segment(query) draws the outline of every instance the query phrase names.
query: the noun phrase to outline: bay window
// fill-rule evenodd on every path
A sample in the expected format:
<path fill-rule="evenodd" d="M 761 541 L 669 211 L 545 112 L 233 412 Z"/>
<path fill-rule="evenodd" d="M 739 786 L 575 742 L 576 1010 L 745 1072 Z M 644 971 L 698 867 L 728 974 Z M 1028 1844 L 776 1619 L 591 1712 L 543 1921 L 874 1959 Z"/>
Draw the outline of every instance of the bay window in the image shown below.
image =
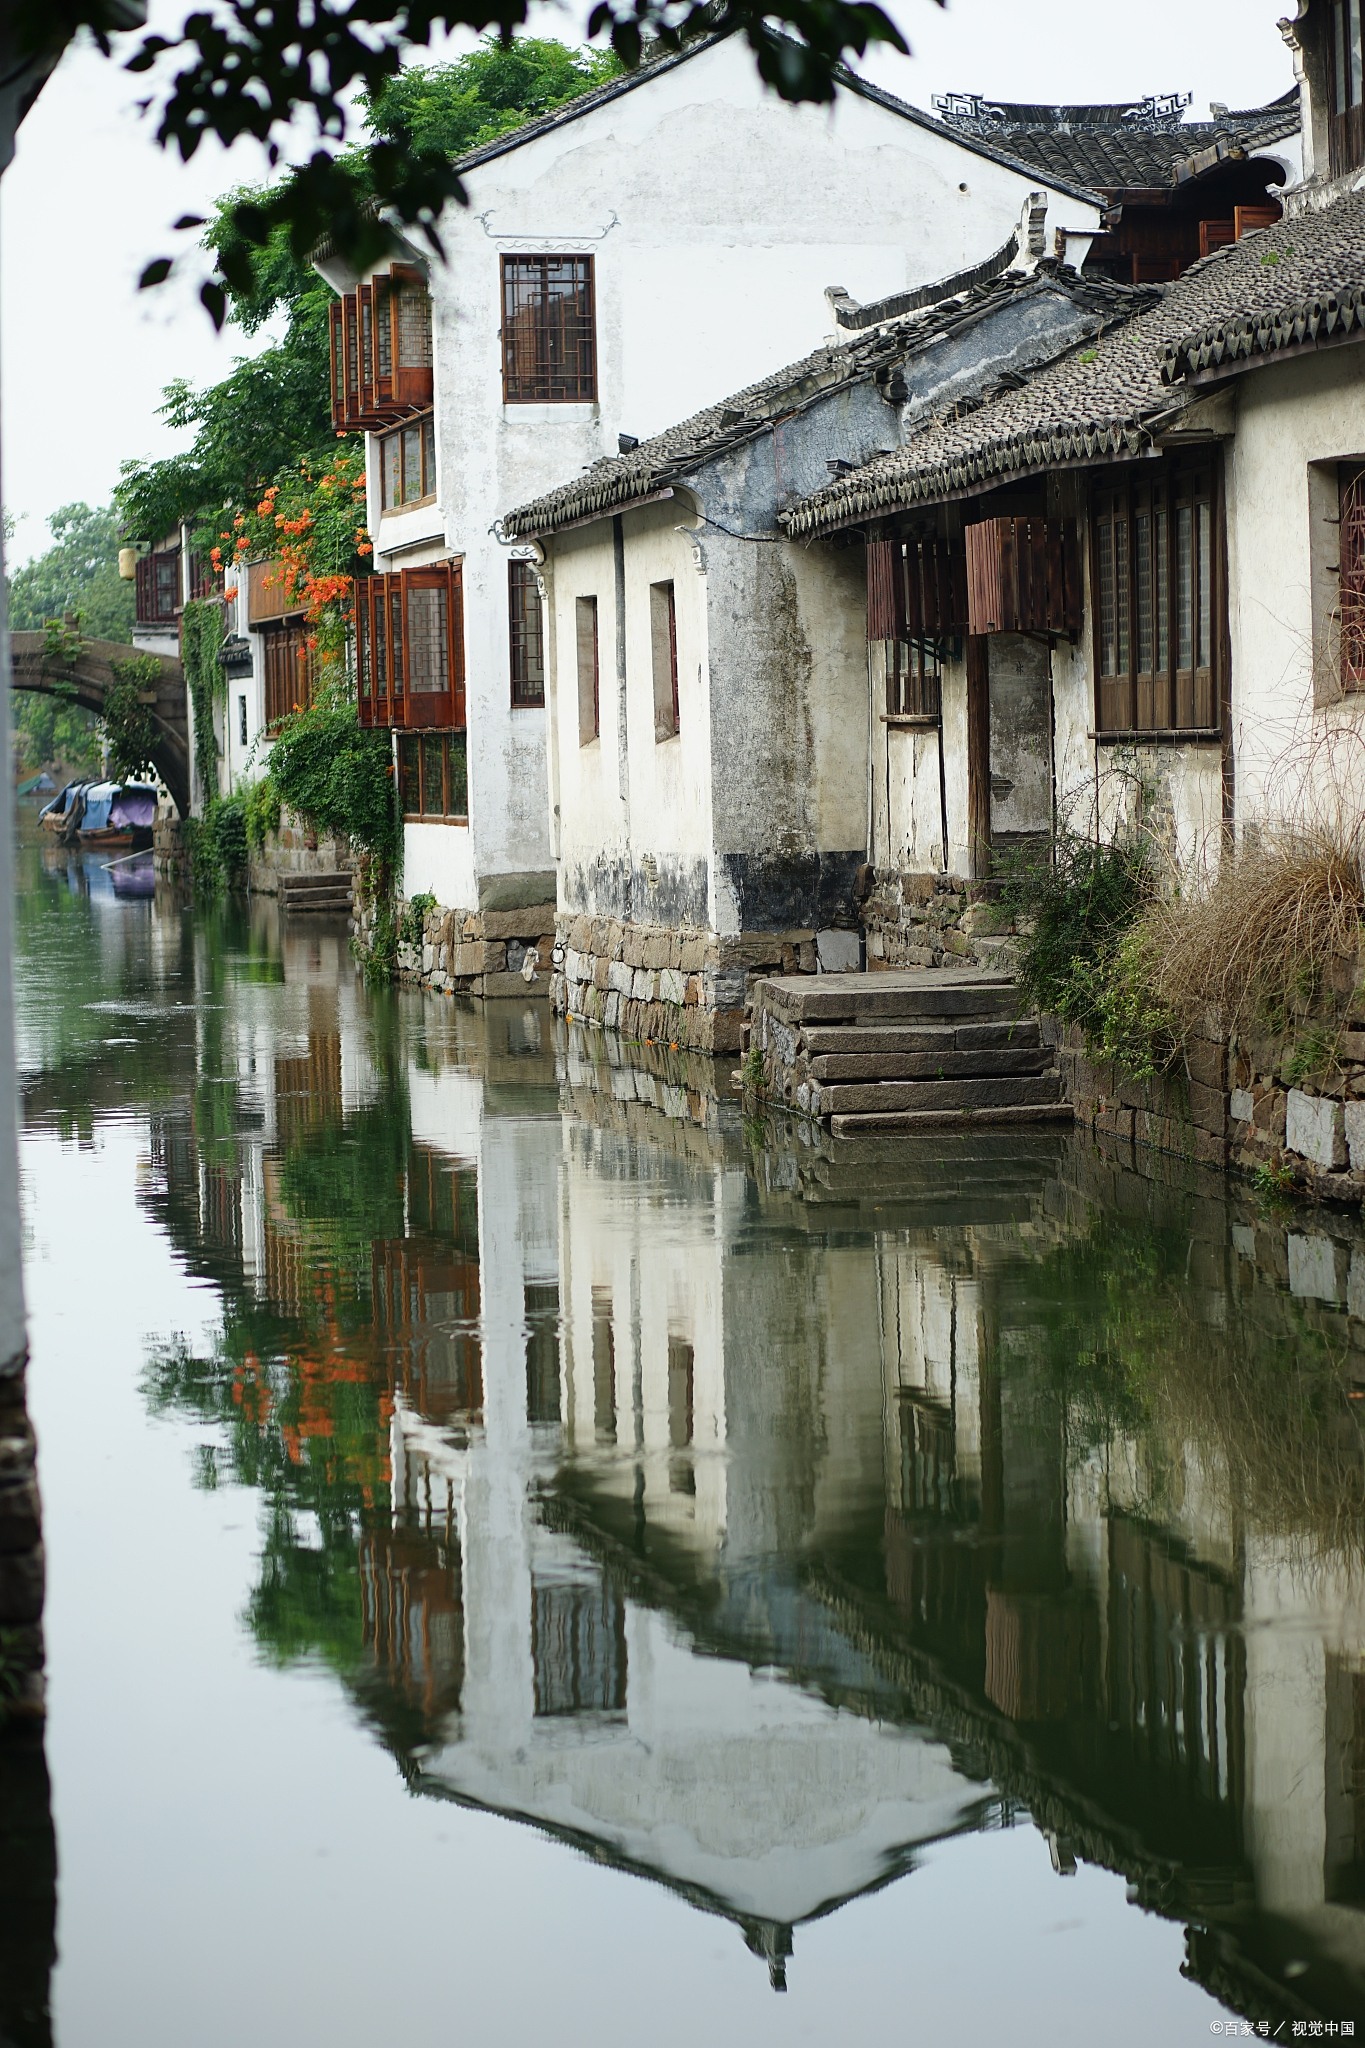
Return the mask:
<path fill-rule="evenodd" d="M 358 712 L 361 726 L 463 728 L 465 721 L 465 671 L 462 604 L 462 564 L 450 562 L 357 579 L 355 586 L 355 614 Z"/>
<path fill-rule="evenodd" d="M 331 305 L 331 390 L 333 425 L 338 431 L 381 428 L 431 404 L 433 393 L 433 354 L 430 297 L 418 270 L 395 263 L 388 274 L 377 275 Z"/>

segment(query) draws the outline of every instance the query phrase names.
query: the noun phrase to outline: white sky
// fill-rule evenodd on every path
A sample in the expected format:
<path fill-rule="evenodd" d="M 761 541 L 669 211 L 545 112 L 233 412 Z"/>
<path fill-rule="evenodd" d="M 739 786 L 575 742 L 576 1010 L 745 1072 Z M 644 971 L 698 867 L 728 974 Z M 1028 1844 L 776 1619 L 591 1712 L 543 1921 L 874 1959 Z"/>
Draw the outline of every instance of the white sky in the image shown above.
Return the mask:
<path fill-rule="evenodd" d="M 210 143 L 189 167 L 156 147 L 135 103 L 148 89 L 89 48 L 70 51 L 20 131 L 16 158 L 0 189 L 0 345 L 5 502 L 20 521 L 12 556 L 16 562 L 47 545 L 46 517 L 73 499 L 106 502 L 122 458 L 169 454 L 176 442 L 156 413 L 162 389 L 174 376 L 200 383 L 219 377 L 248 345 L 233 329 L 217 337 L 189 287 L 135 292 L 142 264 L 187 242 L 168 231 L 181 213 L 204 212 L 212 194 L 262 175 L 263 159 L 252 143 L 228 157 Z M 944 11 L 924 0 L 889 0 L 915 51 L 909 61 L 888 53 L 865 67 L 882 86 L 927 109 L 932 93 L 958 88 L 1016 101 L 1083 102 L 1189 90 L 1195 118 L 1206 118 L 1209 99 L 1246 107 L 1276 96 L 1293 83 L 1291 61 L 1275 25 L 1286 0 L 1144 0 L 1142 7 L 1099 9 L 1083 0 L 956 0 Z M 532 28 L 569 39 L 590 8 L 540 8 Z M 165 33 L 189 10 L 190 0 L 153 0 L 151 19 Z"/>

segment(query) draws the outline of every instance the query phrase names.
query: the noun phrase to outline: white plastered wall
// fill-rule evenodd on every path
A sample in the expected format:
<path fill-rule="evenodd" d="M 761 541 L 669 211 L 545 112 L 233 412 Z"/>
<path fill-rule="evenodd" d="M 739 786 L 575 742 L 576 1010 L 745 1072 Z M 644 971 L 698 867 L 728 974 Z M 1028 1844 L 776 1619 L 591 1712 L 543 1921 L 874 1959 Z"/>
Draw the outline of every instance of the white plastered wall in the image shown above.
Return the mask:
<path fill-rule="evenodd" d="M 372 480 L 370 515 L 381 570 L 421 559 L 392 551 L 429 537 L 464 559 L 470 812 L 475 878 L 545 871 L 553 865 L 547 808 L 546 712 L 510 705 L 506 550 L 492 531 L 500 515 L 617 451 L 617 434 L 651 435 L 819 345 L 831 325 L 824 287 L 841 283 L 859 299 L 875 299 L 979 261 L 1008 239 L 1027 193 L 1043 182 L 969 149 L 961 139 L 849 92 L 832 109 L 790 108 L 762 88 L 747 49 L 733 37 L 466 173 L 469 208 L 448 209 L 440 224 L 446 262 L 431 262 L 438 503 L 381 519 Z M 594 256 L 598 395 L 593 404 L 502 404 L 500 254 L 550 249 Z M 1082 200 L 1053 194 L 1050 218 L 1093 228 L 1099 215 Z"/>
<path fill-rule="evenodd" d="M 1365 350 L 1350 346 L 1247 373 L 1236 385 L 1236 432 L 1228 464 L 1228 546 L 1231 591 L 1232 711 L 1239 825 L 1277 815 L 1295 818 L 1333 807 L 1339 794 L 1358 815 L 1365 793 L 1360 739 L 1365 699 L 1353 693 L 1314 710 L 1316 627 L 1319 695 L 1334 696 L 1335 656 L 1324 627 L 1335 591 L 1336 537 L 1335 475 L 1312 467 L 1365 456 Z M 1327 754 L 1322 734 L 1339 736 Z"/>

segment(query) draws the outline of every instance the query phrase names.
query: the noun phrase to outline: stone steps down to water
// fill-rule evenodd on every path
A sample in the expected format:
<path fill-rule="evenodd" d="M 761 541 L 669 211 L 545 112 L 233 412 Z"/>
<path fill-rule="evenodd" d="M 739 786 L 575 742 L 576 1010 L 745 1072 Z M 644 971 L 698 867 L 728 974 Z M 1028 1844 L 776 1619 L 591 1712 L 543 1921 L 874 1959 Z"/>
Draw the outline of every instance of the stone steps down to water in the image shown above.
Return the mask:
<path fill-rule="evenodd" d="M 329 873 L 281 873 L 279 877 L 279 896 L 282 907 L 289 912 L 347 912 L 351 909 L 353 877 L 350 873 L 340 871 Z"/>
<path fill-rule="evenodd" d="M 983 969 L 774 978 L 756 984 L 750 1040 L 764 1059 L 764 1094 L 827 1124 L 835 1137 L 961 1129 L 966 1122 L 1022 1126 L 1071 1121 L 1053 1049 L 1042 1046 L 1037 1018 L 1019 1015 L 1017 989 L 1011 979 Z"/>

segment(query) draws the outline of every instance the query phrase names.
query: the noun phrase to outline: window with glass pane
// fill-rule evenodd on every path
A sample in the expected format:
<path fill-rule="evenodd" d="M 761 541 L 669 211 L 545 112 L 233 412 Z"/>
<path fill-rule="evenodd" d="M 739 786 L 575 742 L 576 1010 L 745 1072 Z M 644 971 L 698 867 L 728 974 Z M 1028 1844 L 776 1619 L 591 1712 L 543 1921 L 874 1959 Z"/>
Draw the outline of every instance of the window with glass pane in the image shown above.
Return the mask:
<path fill-rule="evenodd" d="M 592 402 L 596 397 L 594 266 L 591 256 L 502 256 L 503 316 L 502 336 L 504 403 Z"/>
<path fill-rule="evenodd" d="M 1154 463 L 1132 474 L 1121 486 L 1095 492 L 1091 507 L 1095 659 L 1097 679 L 1097 731 L 1106 734 L 1212 731 L 1218 727 L 1225 601 L 1219 580 L 1221 503 L 1215 451 L 1206 460 Z"/>
<path fill-rule="evenodd" d="M 398 738 L 400 800 L 404 816 L 412 821 L 466 821 L 468 813 L 466 735 L 461 731 L 429 731 L 422 733 L 401 733 Z"/>
<path fill-rule="evenodd" d="M 435 496 L 435 465 L 434 420 L 429 416 L 383 437 L 380 441 L 381 502 L 384 510 L 394 510 Z"/>
<path fill-rule="evenodd" d="M 544 660 L 541 604 L 535 566 L 533 562 L 512 560 L 508 565 L 511 701 L 514 706 L 537 707 L 544 705 Z"/>
<path fill-rule="evenodd" d="M 421 736 L 403 733 L 398 738 L 399 784 L 401 809 L 406 816 L 420 816 L 422 807 L 420 774 L 421 758 Z"/>
<path fill-rule="evenodd" d="M 447 589 L 442 585 L 409 588 L 407 608 L 408 653 L 408 693 L 449 693 L 450 677 Z"/>

